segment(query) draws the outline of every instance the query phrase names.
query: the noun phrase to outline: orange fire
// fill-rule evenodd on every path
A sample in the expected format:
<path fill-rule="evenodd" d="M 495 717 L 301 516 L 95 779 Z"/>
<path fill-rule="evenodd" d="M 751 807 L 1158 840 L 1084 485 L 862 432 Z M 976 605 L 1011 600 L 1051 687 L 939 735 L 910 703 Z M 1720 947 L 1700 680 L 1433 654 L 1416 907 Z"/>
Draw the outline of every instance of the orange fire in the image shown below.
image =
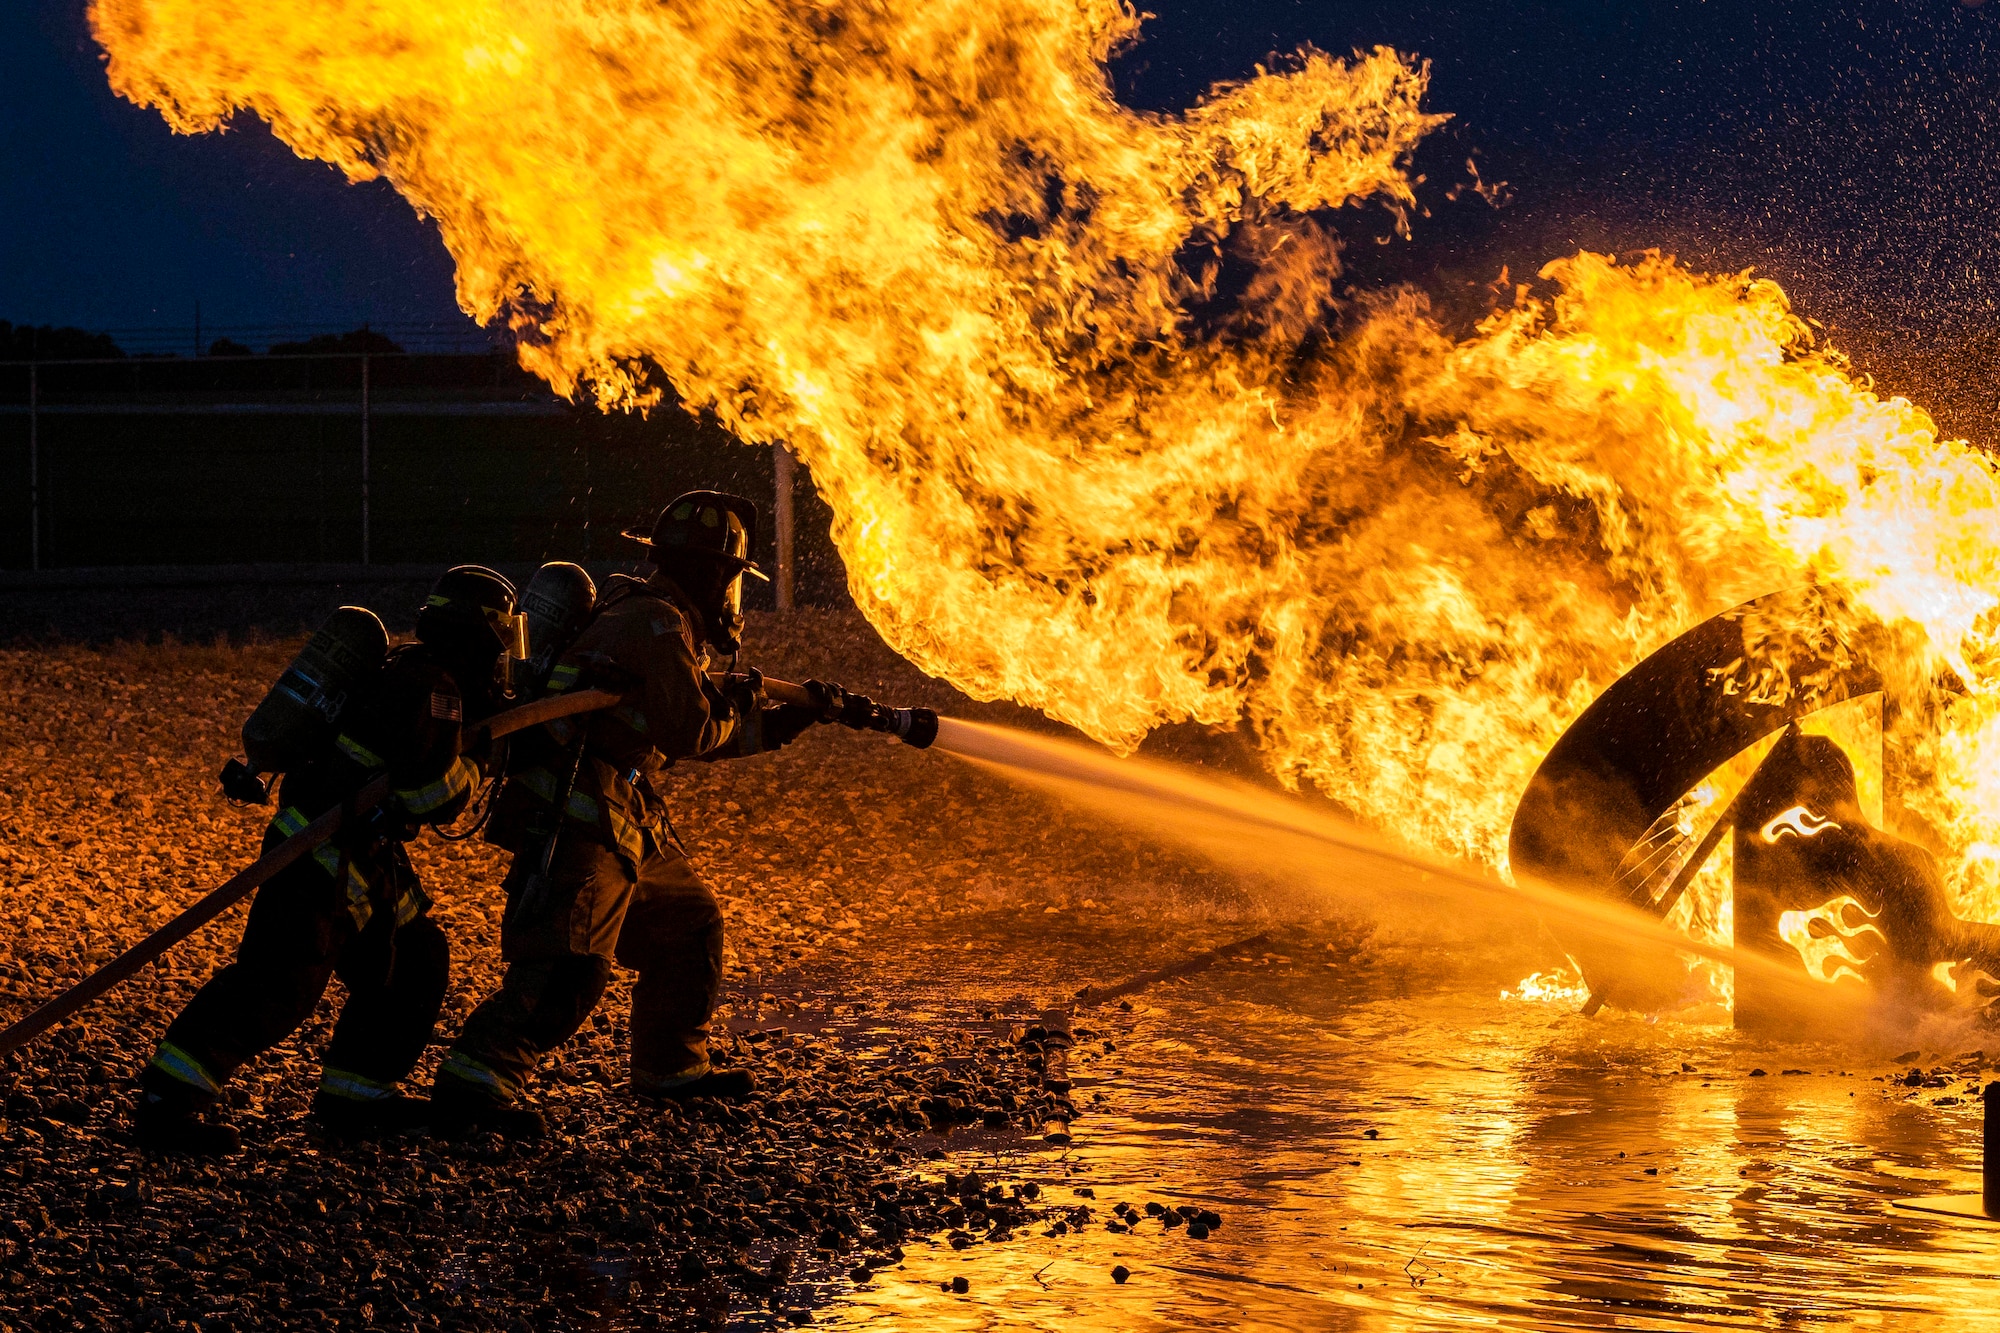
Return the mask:
<path fill-rule="evenodd" d="M 1385 48 L 1343 60 L 1308 51 L 1173 116 L 1139 114 L 1114 101 L 1102 65 L 1140 26 L 1123 1 L 565 0 L 505 8 L 473 0 L 97 0 L 91 13 L 115 89 L 192 133 L 253 112 L 299 153 L 392 184 L 441 227 L 467 311 L 518 330 L 526 365 L 607 406 L 652 403 L 663 378 L 747 442 L 791 444 L 830 503 L 854 598 L 894 648 L 976 696 L 1018 699 L 1121 749 L 1167 721 L 1248 727 L 1282 782 L 1309 786 L 1428 850 L 1500 865 L 1515 797 L 1563 726 L 1618 673 L 1697 619 L 1757 594 L 1812 578 L 1894 633 L 1914 689 L 1948 667 L 1968 690 L 1934 699 L 1941 733 L 1907 802 L 1953 851 L 2000 848 L 2000 488 L 1988 457 L 1855 378 L 1767 280 L 1688 273 L 1664 256 L 1562 258 L 1468 339 L 1448 337 L 1414 295 L 1392 292 L 1337 311 L 1338 248 L 1312 214 L 1375 200 L 1401 219 L 1415 199 L 1403 163 L 1440 117 L 1422 108 L 1426 68 Z M 1972 854 L 1953 873 L 1961 915 L 2000 918 L 2000 856 Z M 1223 253 L 1253 273 L 1239 300 L 1217 290 Z"/>

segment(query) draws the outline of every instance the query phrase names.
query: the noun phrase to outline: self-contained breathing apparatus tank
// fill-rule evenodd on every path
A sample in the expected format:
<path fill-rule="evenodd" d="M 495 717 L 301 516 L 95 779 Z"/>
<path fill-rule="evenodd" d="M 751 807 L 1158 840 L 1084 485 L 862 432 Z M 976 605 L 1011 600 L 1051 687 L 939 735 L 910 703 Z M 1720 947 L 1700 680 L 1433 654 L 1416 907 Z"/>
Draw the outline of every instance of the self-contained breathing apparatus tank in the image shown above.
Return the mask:
<path fill-rule="evenodd" d="M 260 804 L 268 799 L 268 788 L 260 774 L 281 773 L 311 758 L 332 739 L 339 714 L 353 693 L 383 668 L 388 652 L 388 635 L 380 617 L 366 608 L 345 606 L 330 614 L 242 726 L 243 760 L 231 759 L 220 774 L 223 792 L 234 800 Z"/>
<path fill-rule="evenodd" d="M 545 685 L 560 656 L 566 651 L 589 622 L 594 611 L 596 590 L 593 580 L 583 568 L 570 562 L 554 561 L 540 566 L 521 594 L 520 607 L 526 618 L 528 638 L 528 668 L 532 679 L 528 693 L 534 693 Z"/>

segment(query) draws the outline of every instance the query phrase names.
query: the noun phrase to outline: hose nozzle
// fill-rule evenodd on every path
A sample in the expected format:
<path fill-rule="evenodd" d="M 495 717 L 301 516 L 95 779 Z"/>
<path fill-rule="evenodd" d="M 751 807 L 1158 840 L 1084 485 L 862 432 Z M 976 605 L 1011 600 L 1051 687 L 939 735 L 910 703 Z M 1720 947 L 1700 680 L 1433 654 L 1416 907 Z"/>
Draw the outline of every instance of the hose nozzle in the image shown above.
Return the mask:
<path fill-rule="evenodd" d="M 837 687 L 838 701 L 833 719 L 855 730 L 868 730 L 890 734 L 916 748 L 928 748 L 938 736 L 938 719 L 934 710 L 922 707 L 899 708 L 878 704 L 866 696 Z"/>
<path fill-rule="evenodd" d="M 927 707 L 885 708 L 878 709 L 881 722 L 875 729 L 887 731 L 913 747 L 921 749 L 930 747 L 939 735 L 939 719 L 935 711 Z"/>

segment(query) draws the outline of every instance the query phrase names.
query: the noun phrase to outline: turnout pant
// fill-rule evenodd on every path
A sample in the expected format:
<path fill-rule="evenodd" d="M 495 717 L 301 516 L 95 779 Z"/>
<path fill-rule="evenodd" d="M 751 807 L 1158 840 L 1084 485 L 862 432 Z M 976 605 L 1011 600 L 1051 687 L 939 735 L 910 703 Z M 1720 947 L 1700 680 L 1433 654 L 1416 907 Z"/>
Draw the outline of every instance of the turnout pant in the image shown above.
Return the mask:
<path fill-rule="evenodd" d="M 359 926 L 348 894 L 310 857 L 281 871 L 257 891 L 234 961 L 208 981 L 171 1026 L 141 1078 L 149 1094 L 207 1105 L 238 1067 L 286 1038 L 314 1011 L 331 977 L 339 975 L 348 993 L 324 1059 L 322 1094 L 368 1100 L 387 1097 L 416 1064 L 429 1042 L 447 988 L 450 946 L 442 930 L 422 913 L 422 899 L 414 896 L 415 913 L 398 926 L 394 907 L 375 907 Z M 414 880 L 399 847 L 383 855 L 370 878 L 414 893 Z"/>
<path fill-rule="evenodd" d="M 723 923 L 718 901 L 683 853 L 648 836 L 637 867 L 616 852 L 580 836 L 560 839 L 545 890 L 531 896 L 526 892 L 541 863 L 540 848 L 517 854 L 505 880 L 507 902 L 501 953 L 508 967 L 500 989 L 474 1011 L 438 1075 L 475 1084 L 497 1100 L 512 1100 L 542 1055 L 573 1035 L 600 1001 L 613 961 L 637 972 L 629 1024 L 631 1081 L 637 1091 L 666 1089 L 709 1072 L 707 1028 L 718 997 L 722 973 Z"/>

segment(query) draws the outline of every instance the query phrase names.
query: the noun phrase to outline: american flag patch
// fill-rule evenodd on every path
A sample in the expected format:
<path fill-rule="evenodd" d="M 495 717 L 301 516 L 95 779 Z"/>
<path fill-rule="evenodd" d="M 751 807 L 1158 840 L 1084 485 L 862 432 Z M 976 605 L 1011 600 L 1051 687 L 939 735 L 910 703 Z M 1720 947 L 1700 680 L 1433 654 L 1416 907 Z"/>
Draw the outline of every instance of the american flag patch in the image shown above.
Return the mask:
<path fill-rule="evenodd" d="M 462 719 L 462 702 L 457 696 L 434 690 L 430 696 L 430 712 L 432 717 L 440 720 L 456 722 Z"/>

